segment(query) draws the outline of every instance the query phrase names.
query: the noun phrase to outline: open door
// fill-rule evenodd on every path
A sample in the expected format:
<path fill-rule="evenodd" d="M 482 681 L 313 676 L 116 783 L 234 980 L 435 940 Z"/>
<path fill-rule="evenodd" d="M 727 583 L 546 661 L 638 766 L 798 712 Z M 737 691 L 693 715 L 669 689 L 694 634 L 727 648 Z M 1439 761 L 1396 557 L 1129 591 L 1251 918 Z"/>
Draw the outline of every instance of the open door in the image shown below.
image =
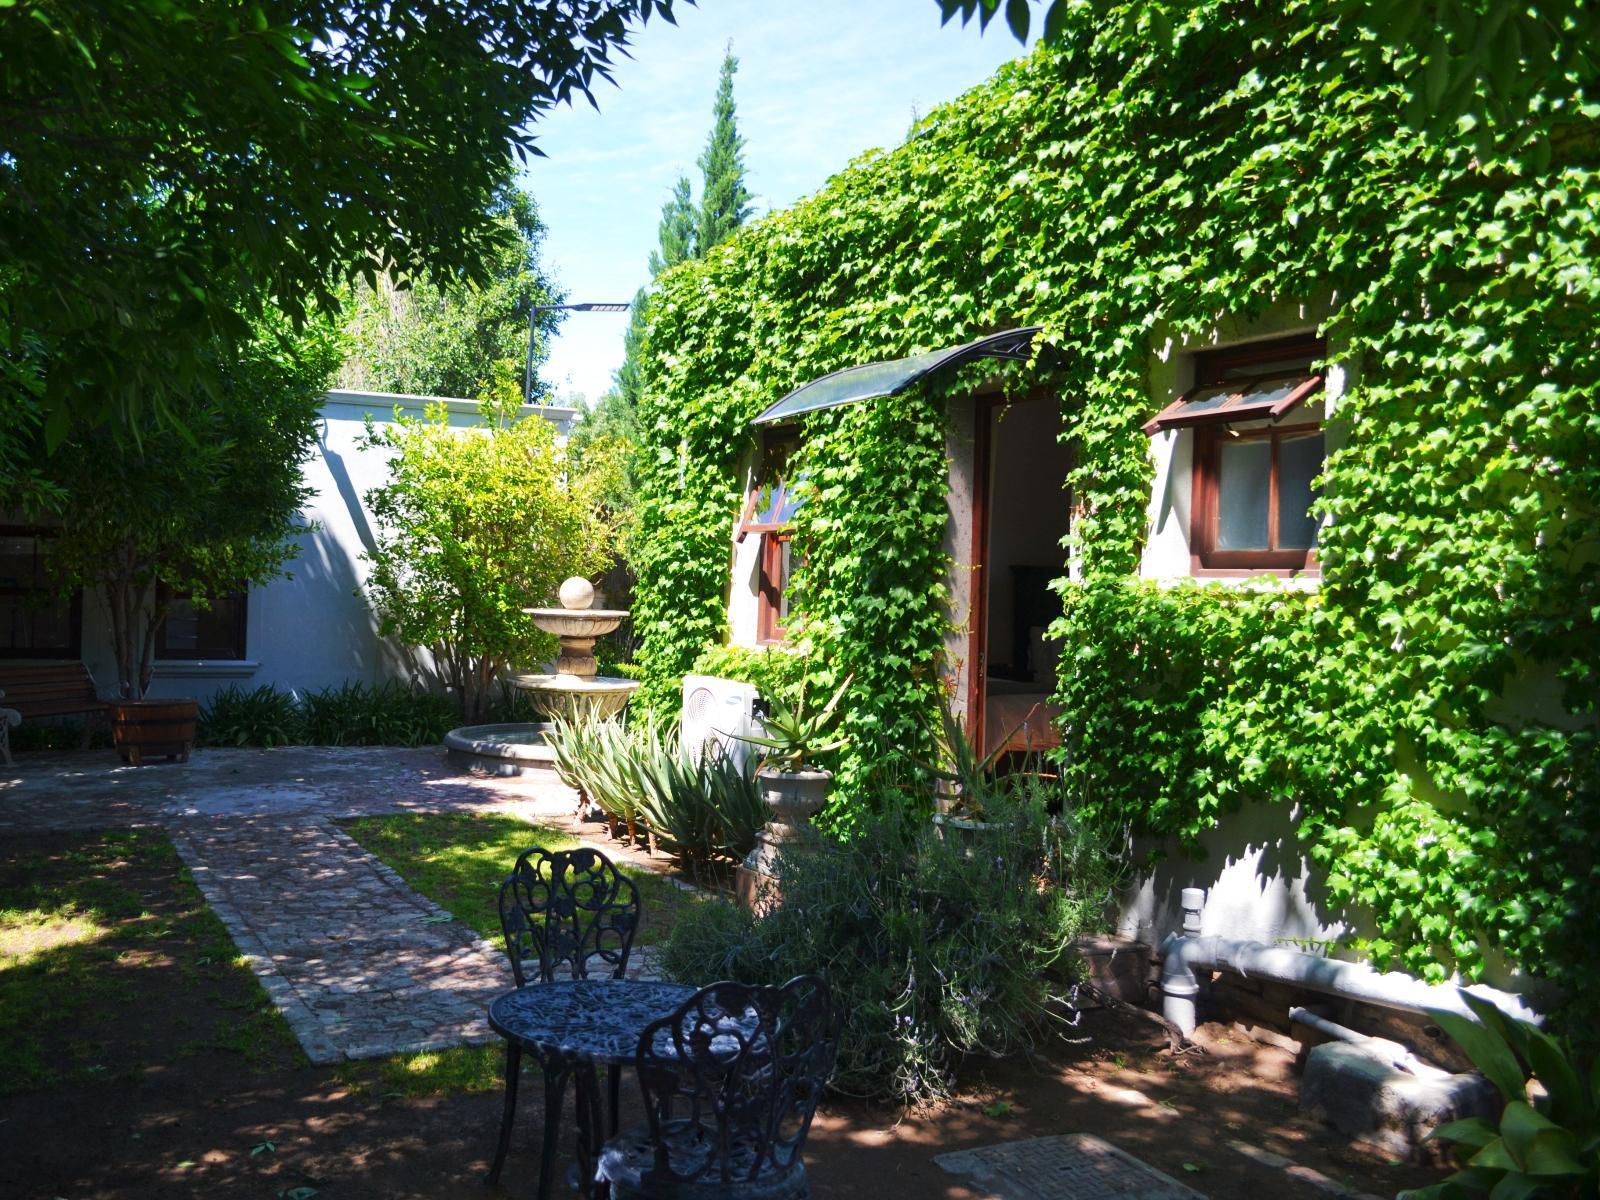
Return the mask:
<path fill-rule="evenodd" d="M 1069 530 L 1070 500 L 1065 484 L 1072 457 L 1062 441 L 1060 405 L 1053 396 L 1009 402 L 980 398 L 976 414 L 973 531 L 973 590 L 968 708 L 970 737 L 985 755 L 996 748 L 1019 753 L 1049 749 L 1060 742 L 1054 719 L 1060 712 L 1048 699 L 1055 690 L 1057 647 L 1044 638 L 1049 625 L 1061 612 L 1061 598 L 1047 585 L 1067 572 L 1064 540 Z"/>

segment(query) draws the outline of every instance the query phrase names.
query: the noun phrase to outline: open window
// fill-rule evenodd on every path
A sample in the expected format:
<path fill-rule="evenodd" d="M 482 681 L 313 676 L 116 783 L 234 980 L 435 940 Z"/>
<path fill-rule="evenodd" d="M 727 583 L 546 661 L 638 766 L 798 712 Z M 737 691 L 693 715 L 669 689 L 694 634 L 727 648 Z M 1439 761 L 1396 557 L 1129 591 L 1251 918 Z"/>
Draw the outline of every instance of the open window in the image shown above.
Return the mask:
<path fill-rule="evenodd" d="M 1306 411 L 1323 390 L 1323 374 L 1312 366 L 1326 354 L 1324 342 L 1314 337 L 1298 337 L 1200 353 L 1195 359 L 1195 386 L 1144 426 L 1147 434 L 1171 430 L 1190 433 L 1194 439 L 1190 542 L 1192 568 L 1195 574 L 1301 573 L 1316 570 L 1317 522 L 1311 510 L 1318 496 L 1312 482 L 1321 474 L 1326 451 L 1319 413 Z"/>
<path fill-rule="evenodd" d="M 794 561 L 792 522 L 800 500 L 790 465 L 799 444 L 798 431 L 791 427 L 763 433 L 760 460 L 742 513 L 737 536 L 741 542 L 747 535 L 761 538 L 757 595 L 757 640 L 763 644 L 784 641 L 789 606 L 788 593 Z"/>

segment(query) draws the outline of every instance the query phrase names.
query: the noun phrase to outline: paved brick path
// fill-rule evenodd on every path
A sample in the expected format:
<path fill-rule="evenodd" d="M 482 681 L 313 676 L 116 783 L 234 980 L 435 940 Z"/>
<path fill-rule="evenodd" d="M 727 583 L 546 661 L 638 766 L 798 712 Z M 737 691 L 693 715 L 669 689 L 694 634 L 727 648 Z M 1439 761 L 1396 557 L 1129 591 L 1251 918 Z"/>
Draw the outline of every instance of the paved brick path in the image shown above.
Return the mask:
<path fill-rule="evenodd" d="M 0 768 L 0 835 L 151 825 L 165 827 L 211 907 L 217 912 L 312 1061 L 322 1063 L 498 1040 L 484 1022 L 487 1002 L 512 984 L 504 953 L 421 896 L 332 822 L 337 817 L 411 811 L 502 811 L 593 839 L 601 827 L 580 825 L 571 817 L 576 796 L 552 775 L 508 780 L 469 778 L 451 773 L 438 752 L 351 748 L 286 748 L 275 750 L 203 750 L 187 765 L 123 768 L 110 755 L 29 755 L 15 769 Z M 635 953 L 630 976 L 655 977 L 655 955 L 646 948 Z M 660 870 L 660 863 L 610 842 L 606 853 Z"/>

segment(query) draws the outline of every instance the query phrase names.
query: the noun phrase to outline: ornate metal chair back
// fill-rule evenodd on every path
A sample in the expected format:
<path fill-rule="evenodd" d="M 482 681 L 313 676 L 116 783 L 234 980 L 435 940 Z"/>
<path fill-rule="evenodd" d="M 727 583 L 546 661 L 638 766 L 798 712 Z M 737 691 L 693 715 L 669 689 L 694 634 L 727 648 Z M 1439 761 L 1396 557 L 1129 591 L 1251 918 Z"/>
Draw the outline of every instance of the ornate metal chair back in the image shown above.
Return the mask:
<path fill-rule="evenodd" d="M 788 1174 L 799 1166 L 804 1142 L 834 1063 L 838 1042 L 837 1016 L 827 984 L 815 976 L 801 976 L 777 988 L 721 982 L 702 989 L 673 1014 L 644 1028 L 636 1057 L 655 1151 L 655 1180 L 665 1184 L 712 1182 L 729 1189 Z"/>
<path fill-rule="evenodd" d="M 556 852 L 532 846 L 520 855 L 511 874 L 503 881 L 499 896 L 500 919 L 517 986 L 527 985 L 529 969 L 536 967 L 538 982 L 549 982 L 566 966 L 572 978 L 587 978 L 592 968 L 604 977 L 623 977 L 641 912 L 638 889 L 603 853 L 587 848 Z"/>

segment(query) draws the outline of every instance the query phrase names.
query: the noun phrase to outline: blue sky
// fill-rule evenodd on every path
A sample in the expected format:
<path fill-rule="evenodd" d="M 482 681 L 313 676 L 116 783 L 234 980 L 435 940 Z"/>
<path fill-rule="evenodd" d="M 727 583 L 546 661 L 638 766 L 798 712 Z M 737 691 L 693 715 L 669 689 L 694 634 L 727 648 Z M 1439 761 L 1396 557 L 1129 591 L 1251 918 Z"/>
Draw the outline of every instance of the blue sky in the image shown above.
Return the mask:
<path fill-rule="evenodd" d="M 756 215 L 792 204 L 867 149 L 897 146 L 916 117 L 978 83 L 1023 50 L 999 20 L 980 38 L 977 26 L 941 25 L 935 0 L 703 0 L 697 7 L 679 6 L 676 26 L 652 20 L 614 72 L 617 85 L 597 88 L 598 112 L 587 105 L 558 109 L 534 129 L 545 155 L 523 171 L 549 229 L 544 261 L 572 301 L 627 301 L 646 281 L 662 203 L 679 174 L 687 174 L 699 194 L 698 158 L 708 134 L 720 60 L 730 38 L 740 63 L 735 85 L 738 123 L 745 140 L 747 185 L 755 196 Z M 541 373 L 562 399 L 599 397 L 620 362 L 627 314 L 570 314 Z"/>

